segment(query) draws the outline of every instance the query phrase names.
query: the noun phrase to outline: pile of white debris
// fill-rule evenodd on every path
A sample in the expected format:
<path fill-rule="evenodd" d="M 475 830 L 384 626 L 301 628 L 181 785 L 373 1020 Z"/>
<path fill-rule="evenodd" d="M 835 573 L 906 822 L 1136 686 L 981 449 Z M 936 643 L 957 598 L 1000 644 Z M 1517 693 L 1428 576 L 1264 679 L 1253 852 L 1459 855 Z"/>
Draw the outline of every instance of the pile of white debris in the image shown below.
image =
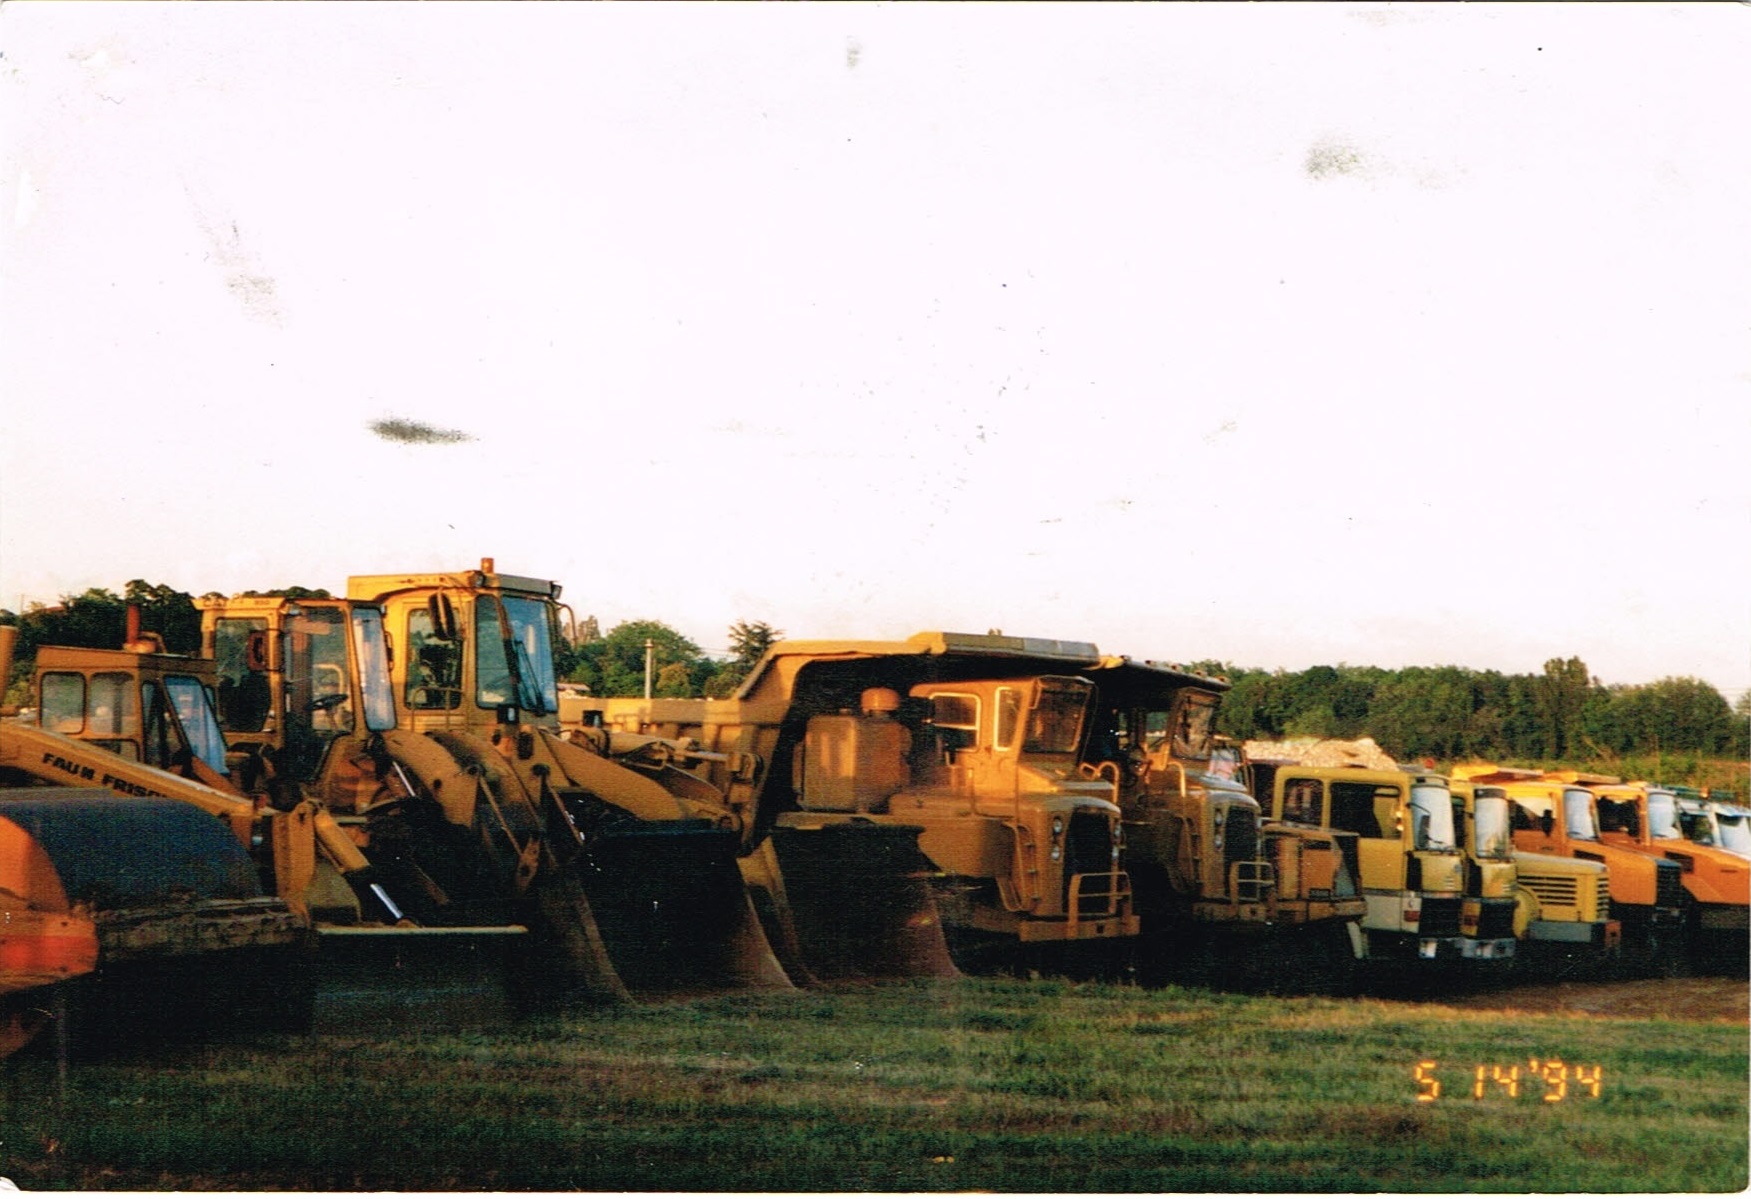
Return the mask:
<path fill-rule="evenodd" d="M 1251 740 L 1244 742 L 1243 749 L 1246 760 L 1287 762 L 1311 767 L 1356 767 L 1385 770 L 1397 769 L 1397 763 L 1370 737 L 1353 740 L 1307 737 L 1298 737 L 1279 741 Z"/>

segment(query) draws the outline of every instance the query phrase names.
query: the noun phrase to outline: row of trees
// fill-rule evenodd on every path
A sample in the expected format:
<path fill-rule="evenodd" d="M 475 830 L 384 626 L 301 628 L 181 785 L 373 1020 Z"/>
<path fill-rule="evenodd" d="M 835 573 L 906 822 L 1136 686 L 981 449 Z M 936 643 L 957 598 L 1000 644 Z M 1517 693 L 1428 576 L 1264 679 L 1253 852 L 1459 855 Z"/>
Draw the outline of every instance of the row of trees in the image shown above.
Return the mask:
<path fill-rule="evenodd" d="M 1600 760 L 1637 754 L 1683 752 L 1745 759 L 1751 753 L 1751 693 L 1732 707 L 1712 685 L 1691 677 L 1670 677 L 1645 685 L 1602 685 L 1579 658 L 1548 660 L 1540 674 L 1507 674 L 1449 666 L 1388 669 L 1342 665 L 1270 672 L 1205 661 L 1196 669 L 1228 676 L 1233 686 L 1220 708 L 1219 729 L 1237 739 L 1313 736 L 1351 738 L 1369 734 L 1396 757 Z M 728 631 L 729 657 L 714 656 L 666 624 L 652 620 L 627 621 L 602 634 L 590 617 L 575 642 L 560 645 L 559 675 L 605 696 L 643 695 L 649 641 L 654 695 L 727 697 L 781 633 L 765 622 L 737 621 Z M 16 614 L 0 610 L 0 621 L 20 628 L 14 679 L 27 672 L 37 644 L 119 647 L 123 638 L 128 604 L 140 606 L 143 628 L 161 634 L 170 653 L 193 653 L 199 649 L 199 617 L 190 595 L 164 585 L 132 579 L 120 594 L 97 588 Z"/>
<path fill-rule="evenodd" d="M 1298 672 L 1248 670 L 1207 662 L 1200 668 L 1228 675 L 1234 687 L 1222 705 L 1218 726 L 1239 739 L 1308 736 L 1351 738 L 1369 734 L 1396 757 L 1450 759 L 1469 757 L 1599 760 L 1632 755 L 1682 752 L 1743 758 L 1751 754 L 1751 695 L 1741 697 L 1735 709 L 1712 684 L 1690 677 L 1669 677 L 1650 684 L 1605 686 L 1591 675 L 1583 660 L 1574 657 L 1547 661 L 1541 674 L 1509 674 L 1448 666 L 1386 670 L 1374 667 L 1318 666 Z"/>

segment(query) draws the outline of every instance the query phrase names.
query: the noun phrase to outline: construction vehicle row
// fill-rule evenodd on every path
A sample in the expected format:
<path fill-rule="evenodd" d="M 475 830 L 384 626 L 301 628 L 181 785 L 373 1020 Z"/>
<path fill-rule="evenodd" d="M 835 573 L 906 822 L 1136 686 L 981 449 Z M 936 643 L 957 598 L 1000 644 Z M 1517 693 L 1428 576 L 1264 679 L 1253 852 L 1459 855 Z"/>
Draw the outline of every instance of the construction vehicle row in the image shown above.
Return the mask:
<path fill-rule="evenodd" d="M 603 1001 L 954 972 L 995 962 L 1050 967 L 1092 954 L 1157 978 L 1194 943 L 1219 960 L 1259 951 L 1317 974 L 1455 961 L 1497 970 L 1542 949 L 1567 966 L 1607 958 L 1622 941 L 1659 957 L 1699 927 L 1744 937 L 1744 861 L 1723 850 L 1689 853 L 1689 867 L 1582 829 L 1595 796 L 1577 779 L 1526 778 L 1479 763 L 1441 774 L 1248 761 L 1211 731 L 1226 680 L 1181 668 L 1102 654 L 1089 643 L 927 632 L 903 641 L 795 641 L 773 644 L 730 699 L 602 699 L 559 690 L 553 645 L 571 617 L 552 581 L 501 574 L 487 558 L 478 570 L 353 577 L 344 595 L 204 597 L 200 657 L 173 656 L 133 627 L 123 650 L 38 649 L 35 724 L 0 721 L 1 849 L 15 826 L 19 861 L 34 861 L 33 911 L 85 927 L 97 954 L 69 952 L 59 977 L 116 975 L 129 959 L 197 964 L 207 978 L 239 973 L 220 955 L 267 960 L 249 968 L 317 1029 L 400 1028 L 427 1018 L 493 1020 L 523 1004 L 575 998 Z M 1704 807 L 1721 842 L 1745 827 L 1736 811 L 1646 788 L 1597 802 L 1639 804 L 1641 837 L 1663 839 L 1647 816 Z M 1716 857 L 1740 861 L 1738 891 L 1702 892 L 1666 875 L 1732 880 Z"/>

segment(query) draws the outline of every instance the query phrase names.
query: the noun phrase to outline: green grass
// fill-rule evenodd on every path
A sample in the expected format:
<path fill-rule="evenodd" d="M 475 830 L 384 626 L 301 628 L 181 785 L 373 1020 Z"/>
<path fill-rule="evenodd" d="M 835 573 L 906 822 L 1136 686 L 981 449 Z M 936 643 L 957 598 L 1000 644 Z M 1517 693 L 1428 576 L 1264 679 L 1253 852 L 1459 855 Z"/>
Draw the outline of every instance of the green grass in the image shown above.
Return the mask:
<path fill-rule="evenodd" d="M 1056 982 L 964 980 L 704 1000 L 548 1018 L 492 1033 L 398 1039 L 264 1037 L 126 1061 L 74 1062 L 62 1097 L 51 1057 L 7 1061 L 0 1172 L 26 1189 L 218 1189 L 838 1191 L 1727 1191 L 1747 1185 L 1747 1029 L 1730 1024 L 1512 1015 L 1374 1000 L 1286 999 Z M 1473 1064 L 1521 1064 L 1532 1058 L 1602 1067 L 1601 1096 L 1543 1102 L 1544 1085 L 1470 1098 Z M 1418 1103 L 1414 1067 L 1434 1059 L 1442 1098 Z"/>

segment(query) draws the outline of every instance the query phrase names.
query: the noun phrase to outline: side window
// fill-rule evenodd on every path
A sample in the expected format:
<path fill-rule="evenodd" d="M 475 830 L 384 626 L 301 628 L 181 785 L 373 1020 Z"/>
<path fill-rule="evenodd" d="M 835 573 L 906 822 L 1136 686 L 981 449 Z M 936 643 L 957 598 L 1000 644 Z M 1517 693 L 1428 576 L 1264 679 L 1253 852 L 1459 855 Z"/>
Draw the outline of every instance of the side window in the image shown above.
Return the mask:
<path fill-rule="evenodd" d="M 81 674 L 68 672 L 44 673 L 41 684 L 39 722 L 42 727 L 52 732 L 77 735 L 84 728 L 86 682 Z"/>
<path fill-rule="evenodd" d="M 271 690 L 265 670 L 265 663 L 252 662 L 249 648 L 252 635 L 265 636 L 267 621 L 262 618 L 227 617 L 218 619 L 214 635 L 214 652 L 217 675 L 217 702 L 222 728 L 237 732 L 259 732 L 265 725 L 271 706 Z"/>
<path fill-rule="evenodd" d="M 90 698 L 88 731 L 96 735 L 110 737 L 135 737 L 139 731 L 139 714 L 135 706 L 135 694 L 130 674 L 122 672 L 102 672 L 94 675 L 90 682 Z"/>
<path fill-rule="evenodd" d="M 1320 779 L 1292 778 L 1284 782 L 1282 819 L 1287 822 L 1317 826 L 1322 826 L 1323 783 Z"/>
<path fill-rule="evenodd" d="M 1023 706 L 1022 693 L 1014 687 L 999 687 L 996 694 L 996 735 L 995 748 L 1005 750 L 1015 747 L 1020 729 Z"/>
<path fill-rule="evenodd" d="M 1367 838 L 1380 838 L 1388 835 L 1382 830 L 1376 807 L 1376 798 L 1395 800 L 1399 793 L 1396 787 L 1379 785 L 1372 783 L 1333 782 L 1331 789 L 1331 807 L 1330 826 L 1335 829 L 1350 831 Z"/>
<path fill-rule="evenodd" d="M 930 697 L 931 703 L 930 729 L 935 734 L 941 752 L 946 758 L 961 749 L 973 747 L 977 744 L 980 713 L 978 696 L 958 693 L 940 693 Z"/>
<path fill-rule="evenodd" d="M 407 628 L 408 661 L 404 701 L 410 709 L 421 710 L 456 709 L 461 703 L 461 648 L 456 642 L 437 636 L 430 613 L 424 608 L 410 611 Z"/>

